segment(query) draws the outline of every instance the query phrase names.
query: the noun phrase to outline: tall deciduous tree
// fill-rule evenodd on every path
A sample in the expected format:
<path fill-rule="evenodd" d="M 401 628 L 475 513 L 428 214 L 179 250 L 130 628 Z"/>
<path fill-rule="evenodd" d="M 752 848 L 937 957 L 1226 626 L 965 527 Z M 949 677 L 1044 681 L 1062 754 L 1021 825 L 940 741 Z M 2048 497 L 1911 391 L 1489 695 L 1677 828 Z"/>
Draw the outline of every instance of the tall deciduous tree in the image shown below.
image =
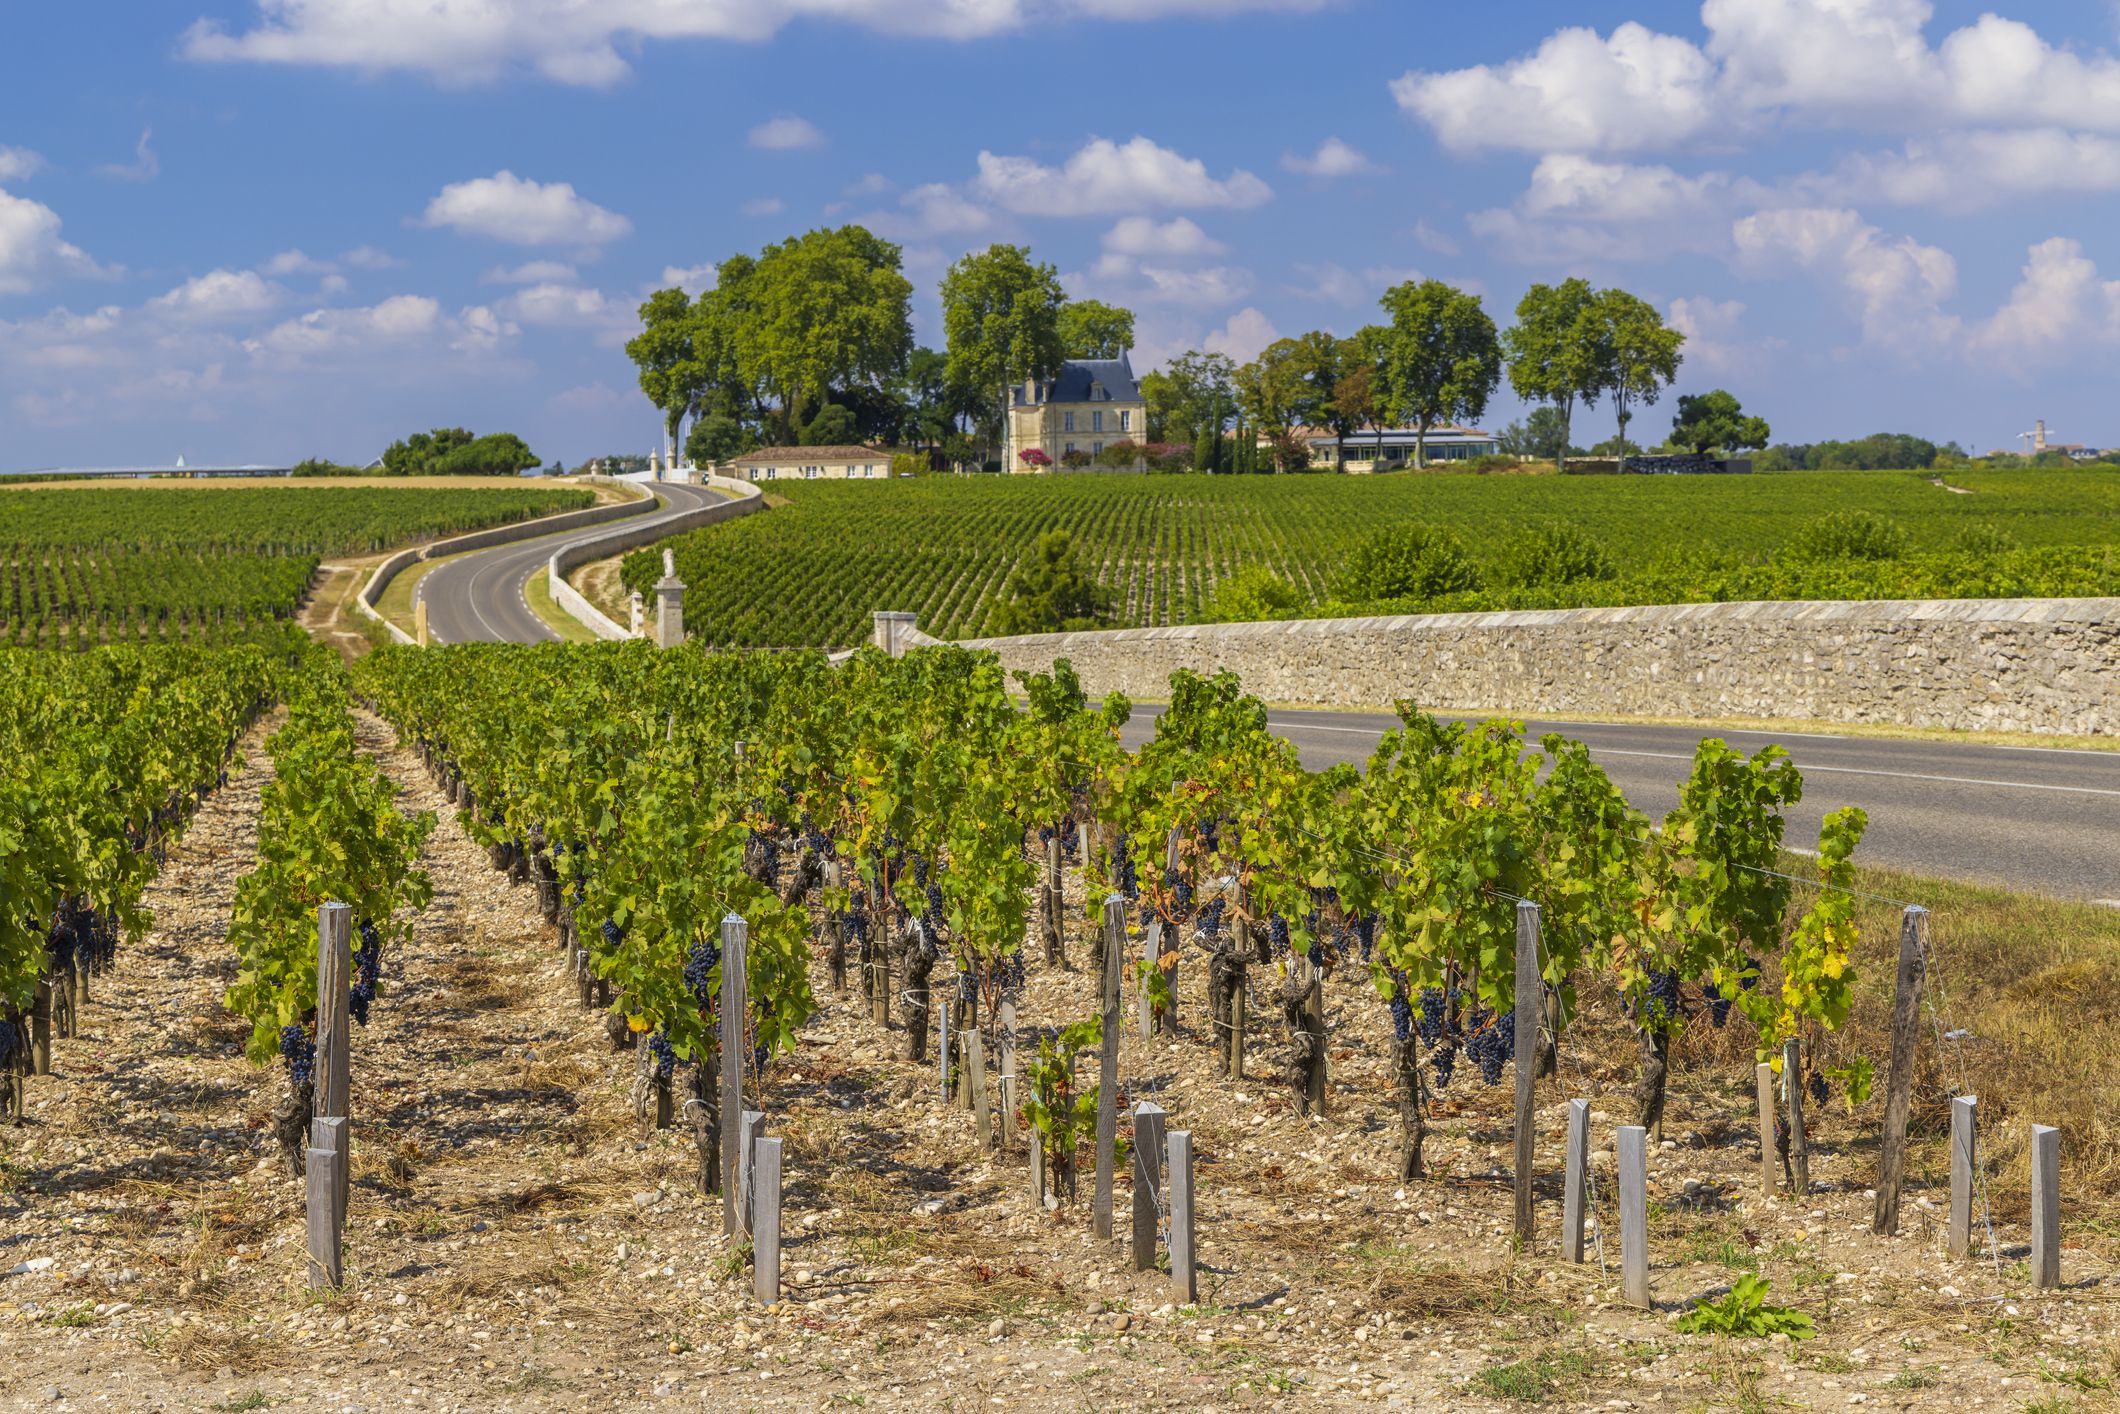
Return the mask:
<path fill-rule="evenodd" d="M 1190 351 L 1171 359 L 1164 368 L 1141 378 L 1141 390 L 1147 406 L 1150 441 L 1164 441 L 1175 435 L 1189 437 L 1197 448 L 1203 440 L 1208 446 L 1207 464 L 1198 467 L 1205 471 L 1218 464 L 1221 435 L 1237 409 L 1236 366 L 1225 354 Z"/>
<path fill-rule="evenodd" d="M 1033 263 L 1025 247 L 998 244 L 960 258 L 945 275 L 941 288 L 949 380 L 958 386 L 979 389 L 991 413 L 979 419 L 996 435 L 1005 425 L 1012 386 L 1051 378 L 1065 358 L 1058 316 L 1066 301 L 1053 266 Z"/>
<path fill-rule="evenodd" d="M 1065 356 L 1070 359 L 1114 359 L 1131 350 L 1134 343 L 1135 317 L 1133 311 L 1092 299 L 1070 300 L 1058 312 L 1058 327 Z"/>
<path fill-rule="evenodd" d="M 664 415 L 667 445 L 673 449 L 681 447 L 683 421 L 693 412 L 706 387 L 709 374 L 694 345 L 698 322 L 691 297 L 681 287 L 655 291 L 639 308 L 643 331 L 627 343 L 626 351 L 638 367 L 641 390 Z"/>
<path fill-rule="evenodd" d="M 1605 366 L 1603 384 L 1615 408 L 1622 458 L 1626 453 L 1626 428 L 1635 403 L 1652 405 L 1677 376 L 1684 334 L 1667 326 L 1653 306 L 1626 291 L 1608 288 L 1596 296 L 1595 315 Z"/>
<path fill-rule="evenodd" d="M 1598 316 L 1598 296 L 1586 280 L 1572 277 L 1556 286 L 1533 284 L 1516 307 L 1517 323 L 1502 335 L 1511 389 L 1523 400 L 1550 403 L 1560 422 L 1559 467 L 1563 472 L 1575 406 L 1592 406 L 1609 382 L 1604 323 Z"/>
<path fill-rule="evenodd" d="M 1468 424 L 1480 419 L 1501 378 L 1502 353 L 1497 330 L 1478 297 L 1436 280 L 1404 283 L 1386 292 L 1381 303 L 1392 319 L 1384 343 L 1382 370 L 1393 413 L 1417 428 L 1415 465 L 1425 467 L 1425 440 L 1429 428 L 1448 423 Z"/>
<path fill-rule="evenodd" d="M 901 249 L 857 225 L 809 232 L 768 247 L 749 276 L 748 318 L 741 320 L 739 358 L 777 403 L 784 440 L 793 444 L 796 430 L 837 389 L 879 385 L 900 375 L 913 345 L 910 316 L 911 285 L 901 272 Z"/>
<path fill-rule="evenodd" d="M 1671 435 L 1673 443 L 1703 454 L 1715 449 L 1731 452 L 1765 447 L 1771 439 L 1771 431 L 1765 419 L 1744 415 L 1739 399 L 1725 390 L 1717 389 L 1705 394 L 1680 397 Z"/>
<path fill-rule="evenodd" d="M 1366 427 L 1375 430 L 1380 454 L 1382 441 L 1382 425 L 1389 416 L 1388 392 L 1380 365 L 1390 332 L 1384 326 L 1372 325 L 1363 328 L 1345 342 L 1345 365 L 1334 387 L 1331 408 L 1332 425 L 1336 434 L 1336 471 L 1345 471 L 1345 439 L 1358 429 Z"/>

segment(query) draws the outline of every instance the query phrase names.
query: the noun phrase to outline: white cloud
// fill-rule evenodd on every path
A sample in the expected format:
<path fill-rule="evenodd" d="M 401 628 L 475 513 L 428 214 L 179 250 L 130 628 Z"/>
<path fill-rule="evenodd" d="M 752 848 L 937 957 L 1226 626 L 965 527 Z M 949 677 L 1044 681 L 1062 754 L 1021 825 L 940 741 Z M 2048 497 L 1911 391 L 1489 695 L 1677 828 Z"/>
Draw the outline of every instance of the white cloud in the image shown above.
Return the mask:
<path fill-rule="evenodd" d="M 29 149 L 0 144 L 0 182 L 26 179 L 35 175 L 45 165 L 41 154 Z"/>
<path fill-rule="evenodd" d="M 364 245 L 348 251 L 341 258 L 344 264 L 360 269 L 379 270 L 398 268 L 404 263 L 378 247 Z"/>
<path fill-rule="evenodd" d="M 1270 200 L 1272 190 L 1254 174 L 1239 168 L 1220 180 L 1211 176 L 1202 160 L 1185 157 L 1140 135 L 1121 145 L 1104 138 L 1093 139 L 1057 170 L 1029 158 L 980 152 L 975 186 L 982 194 L 1013 213 L 1038 216 L 1086 216 L 1137 212 L 1160 208 L 1250 208 Z"/>
<path fill-rule="evenodd" d="M 482 283 L 524 285 L 561 282 L 570 283 L 577 280 L 577 270 L 572 264 L 552 260 L 534 260 L 510 267 L 495 267 L 487 270 L 480 277 Z"/>
<path fill-rule="evenodd" d="M 1766 355 L 1779 350 L 1784 342 L 1778 339 L 1749 337 L 1742 330 L 1742 320 L 1748 306 L 1737 300 L 1718 301 L 1707 295 L 1672 299 L 1665 314 L 1670 325 L 1685 335 L 1684 354 L 1688 368 L 1697 367 L 1719 374 L 1757 373 Z"/>
<path fill-rule="evenodd" d="M 1804 186 L 1841 199 L 1881 198 L 1896 204 L 1937 206 L 1955 210 L 1973 210 L 2051 193 L 2099 193 L 2120 191 L 2120 139 L 2047 127 L 2018 130 L 1975 130 L 1911 139 L 1897 152 L 1850 155 L 1830 176 L 1804 179 Z"/>
<path fill-rule="evenodd" d="M 1306 282 L 1291 291 L 1302 298 L 1318 300 L 1351 308 L 1375 305 L 1386 290 L 1399 284 L 1424 278 L 1418 270 L 1403 267 L 1377 266 L 1368 267 L 1357 273 L 1334 262 L 1299 264 L 1295 267 Z"/>
<path fill-rule="evenodd" d="M 331 274 L 337 268 L 332 262 L 314 259 L 298 248 L 277 253 L 260 268 L 265 275 L 279 277 L 294 274 Z"/>
<path fill-rule="evenodd" d="M 151 147 L 152 128 L 143 128 L 135 146 L 135 160 L 130 163 L 113 163 L 100 165 L 95 169 L 98 175 L 124 181 L 150 181 L 160 174 L 159 159 Z"/>
<path fill-rule="evenodd" d="M 742 203 L 739 208 L 740 214 L 747 217 L 760 218 L 779 214 L 784 208 L 785 203 L 779 197 L 762 197 L 748 200 Z"/>
<path fill-rule="evenodd" d="M 1287 170 L 1315 178 L 1328 179 L 1374 174 L 1383 170 L 1363 154 L 1336 136 L 1326 139 L 1315 153 L 1308 156 L 1292 153 L 1284 154 L 1280 164 Z"/>
<path fill-rule="evenodd" d="M 61 238 L 62 221 L 50 206 L 0 190 L 0 294 L 23 293 L 51 279 L 66 277 L 106 277 L 116 273 L 98 266 L 84 251 Z"/>
<path fill-rule="evenodd" d="M 636 309 L 605 296 L 601 291 L 572 283 L 550 282 L 527 287 L 500 301 L 496 311 L 506 318 L 528 326 L 588 331 L 606 345 L 621 343 L 640 330 Z"/>
<path fill-rule="evenodd" d="M 1455 240 L 1432 227 L 1426 220 L 1417 220 L 1411 234 L 1416 243 L 1433 253 L 1447 257 L 1459 256 L 1461 248 Z"/>
<path fill-rule="evenodd" d="M 570 183 L 542 183 L 517 177 L 504 169 L 493 176 L 448 185 L 428 204 L 421 224 L 526 245 L 563 244 L 592 247 L 628 236 L 633 228 L 629 220 L 579 196 Z"/>
<path fill-rule="evenodd" d="M 814 124 L 798 116 L 777 116 L 751 128 L 748 134 L 749 145 L 756 149 L 777 151 L 821 148 L 826 144 L 825 135 Z"/>
<path fill-rule="evenodd" d="M 1525 191 L 1511 207 L 1474 212 L 1467 219 L 1468 228 L 1504 254 L 1520 262 L 1574 268 L 1587 263 L 1659 261 L 1677 253 L 1723 254 L 1729 249 L 1729 224 L 1738 213 L 1778 199 L 1763 187 L 1716 172 L 1689 178 L 1664 165 L 1615 163 L 1564 152 L 1540 159 Z"/>
<path fill-rule="evenodd" d="M 694 296 L 715 288 L 718 280 L 718 267 L 711 263 L 688 267 L 666 266 L 662 272 L 660 288 L 679 288 Z"/>
<path fill-rule="evenodd" d="M 2056 354 L 2090 343 L 2110 345 L 2120 340 L 2120 280 L 2104 280 L 2077 240 L 2055 237 L 2032 247 L 2019 284 L 1992 317 L 1975 330 L 1972 342 L 1977 351 L 2026 355 Z"/>
<path fill-rule="evenodd" d="M 622 81 L 631 71 L 620 49 L 644 40 L 765 41 L 794 20 L 840 21 L 876 31 L 961 40 L 1014 32 L 1036 19 L 1079 17 L 1139 21 L 1170 15 L 1214 17 L 1250 11 L 1312 12 L 1333 0 L 258 0 L 258 20 L 246 30 L 202 19 L 185 34 L 182 52 L 193 60 L 335 66 L 367 71 L 410 70 L 451 85 L 489 83 L 522 66 L 562 83 L 602 86 Z"/>
<path fill-rule="evenodd" d="M 1740 265 L 1764 273 L 1787 265 L 1815 274 L 1840 287 L 1859 312 L 1866 343 L 1925 354 L 1957 337 L 1960 322 L 1941 307 L 1956 291 L 1956 264 L 1947 252 L 1905 236 L 1894 237 L 1869 224 L 1851 209 L 1789 208 L 1757 213 L 1737 221 L 1732 233 Z"/>
<path fill-rule="evenodd" d="M 954 188 L 944 184 L 926 184 L 910 190 L 901 200 L 901 205 L 914 213 L 915 229 L 921 235 L 970 234 L 985 230 L 993 223 L 993 215 L 989 210 L 966 198 Z"/>
<path fill-rule="evenodd" d="M 1267 317 L 1255 308 L 1247 307 L 1233 315 L 1223 328 L 1209 333 L 1201 345 L 1205 351 L 1224 354 L 1240 364 L 1254 360 L 1262 350 L 1279 339 L 1279 332 Z"/>
<path fill-rule="evenodd" d="M 318 309 L 277 325 L 244 346 L 250 351 L 296 358 L 331 353 L 343 353 L 376 345 L 407 342 L 436 331 L 443 320 L 439 303 L 428 296 L 398 295 L 368 307 Z"/>
<path fill-rule="evenodd" d="M 253 271 L 218 269 L 194 278 L 147 302 L 152 310 L 183 320 L 216 321 L 252 317 L 276 307 L 288 292 Z"/>
<path fill-rule="evenodd" d="M 891 189 L 893 183 L 882 174 L 871 172 L 844 188 L 843 195 L 850 197 L 871 196 L 880 194 Z"/>
<path fill-rule="evenodd" d="M 1139 299 L 1202 307 L 1226 306 L 1247 296 L 1256 284 L 1250 271 L 1239 267 L 1218 266 L 1185 269 L 1143 264 L 1136 271 L 1144 283 Z"/>
<path fill-rule="evenodd" d="M 1211 237 L 1191 218 L 1179 217 L 1160 224 L 1148 217 L 1133 216 L 1121 219 L 1102 238 L 1103 249 L 1122 255 L 1141 257 L 1210 257 L 1226 253 L 1228 247 Z"/>

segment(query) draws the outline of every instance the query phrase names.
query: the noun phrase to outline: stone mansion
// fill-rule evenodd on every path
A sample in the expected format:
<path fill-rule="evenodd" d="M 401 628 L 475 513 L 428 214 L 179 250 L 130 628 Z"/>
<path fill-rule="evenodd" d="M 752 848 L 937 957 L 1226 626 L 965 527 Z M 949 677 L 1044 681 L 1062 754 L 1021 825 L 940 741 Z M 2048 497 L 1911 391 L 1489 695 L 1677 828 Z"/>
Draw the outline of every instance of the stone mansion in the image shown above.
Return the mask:
<path fill-rule="evenodd" d="M 1146 442 L 1147 408 L 1127 355 L 1115 359 L 1067 361 L 1053 378 L 1012 388 L 1007 422 L 1003 469 L 1017 473 L 1060 470 L 1068 452 L 1094 458 L 1115 442 Z M 1042 452 L 1051 462 L 1043 467 L 1024 460 L 1025 452 Z"/>

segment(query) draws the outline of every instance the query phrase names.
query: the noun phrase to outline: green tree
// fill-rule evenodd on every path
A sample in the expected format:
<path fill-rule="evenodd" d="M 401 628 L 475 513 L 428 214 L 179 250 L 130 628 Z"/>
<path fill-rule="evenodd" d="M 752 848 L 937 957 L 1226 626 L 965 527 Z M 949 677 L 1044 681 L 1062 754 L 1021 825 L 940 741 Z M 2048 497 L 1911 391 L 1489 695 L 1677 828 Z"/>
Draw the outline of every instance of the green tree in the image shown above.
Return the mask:
<path fill-rule="evenodd" d="M 977 390 L 987 411 L 978 419 L 993 440 L 1005 426 L 1012 386 L 1051 378 L 1066 358 L 1058 317 L 1066 301 L 1053 266 L 1033 263 L 1025 247 L 998 244 L 961 257 L 944 276 L 941 289 L 949 380 L 958 387 Z"/>
<path fill-rule="evenodd" d="M 1067 532 L 1054 530 L 1041 534 L 1029 554 L 1011 573 L 1005 585 L 1002 601 L 994 611 L 993 628 L 998 635 L 1014 635 L 1091 628 L 1102 614 L 1103 598 L 1097 585 L 1080 564 Z"/>
<path fill-rule="evenodd" d="M 1607 289 L 1597 294 L 1594 312 L 1603 365 L 1602 388 L 1610 394 L 1616 414 L 1622 456 L 1626 455 L 1626 430 L 1634 403 L 1652 405 L 1677 376 L 1684 334 L 1666 326 L 1662 317 L 1650 304 L 1623 290 Z"/>
<path fill-rule="evenodd" d="M 856 440 L 858 430 L 856 416 L 852 410 L 838 403 L 827 403 L 803 430 L 803 445 L 816 446 L 836 446 L 850 444 Z"/>
<path fill-rule="evenodd" d="M 667 443 L 674 448 L 683 445 L 682 427 L 705 390 L 709 375 L 694 346 L 699 321 L 691 298 L 681 287 L 655 291 L 638 309 L 643 331 L 627 342 L 626 353 L 637 365 L 640 387 L 651 403 L 664 413 Z"/>
<path fill-rule="evenodd" d="M 1135 314 L 1130 310 L 1091 299 L 1067 301 L 1058 312 L 1057 325 L 1065 357 L 1071 359 L 1115 359 L 1132 349 L 1135 335 Z"/>
<path fill-rule="evenodd" d="M 1337 441 L 1335 471 L 1345 471 L 1345 439 L 1358 429 L 1367 428 L 1374 430 L 1380 454 L 1383 425 L 1390 415 L 1388 391 L 1381 367 L 1382 355 L 1390 332 L 1382 326 L 1366 326 L 1346 342 L 1343 371 L 1335 385 L 1330 410 Z"/>
<path fill-rule="evenodd" d="M 1299 588 L 1262 565 L 1251 565 L 1240 569 L 1217 584 L 1212 603 L 1212 619 L 1217 622 L 1247 622 L 1279 619 L 1291 616 L 1302 606 L 1303 596 Z"/>
<path fill-rule="evenodd" d="M 438 428 L 431 432 L 417 433 L 392 444 L 382 455 L 383 474 L 397 476 L 434 474 L 435 463 L 444 455 L 473 441 L 473 434 L 463 428 Z"/>
<path fill-rule="evenodd" d="M 541 461 L 520 437 L 511 433 L 495 433 L 479 437 L 441 453 L 429 464 L 428 475 L 513 475 L 539 465 Z"/>
<path fill-rule="evenodd" d="M 754 442 L 739 421 L 725 414 L 716 413 L 703 416 L 697 420 L 685 443 L 684 452 L 688 461 L 695 466 L 708 467 L 724 463 L 752 448 Z"/>
<path fill-rule="evenodd" d="M 1671 435 L 1673 443 L 1703 455 L 1719 448 L 1726 453 L 1766 447 L 1772 435 L 1765 419 L 1744 414 L 1738 399 L 1727 391 L 1718 389 L 1705 394 L 1681 396 Z"/>
<path fill-rule="evenodd" d="M 1164 368 L 1141 378 L 1141 390 L 1147 406 L 1148 435 L 1151 442 L 1171 440 L 1174 433 L 1198 440 L 1204 428 L 1212 426 L 1217 439 L 1236 409 L 1235 366 L 1225 354 L 1191 351 L 1171 359 Z"/>
<path fill-rule="evenodd" d="M 1429 599 L 1479 587 L 1479 577 L 1461 541 L 1447 528 L 1419 523 L 1404 523 L 1374 532 L 1351 553 L 1334 588 L 1340 599 L 1354 603 L 1399 599 Z"/>
<path fill-rule="evenodd" d="M 1563 472 L 1575 405 L 1592 406 L 1609 381 L 1606 366 L 1608 355 L 1603 325 L 1597 316 L 1598 296 L 1586 280 L 1573 277 L 1556 286 L 1533 284 L 1516 307 L 1517 322 L 1502 335 L 1511 389 L 1523 400 L 1548 403 L 1559 419 L 1560 435 L 1552 453 Z"/>
<path fill-rule="evenodd" d="M 746 316 L 738 323 L 738 360 L 777 405 L 781 436 L 789 444 L 815 407 L 831 400 L 834 390 L 878 386 L 902 375 L 913 345 L 910 318 L 911 286 L 902 273 L 900 248 L 856 225 L 808 232 L 766 248 L 746 282 Z"/>
<path fill-rule="evenodd" d="M 1481 417 L 1501 378 L 1501 348 L 1497 330 L 1478 297 L 1436 280 L 1403 283 L 1384 294 L 1381 303 L 1392 319 L 1383 342 L 1382 370 L 1390 404 L 1396 417 L 1413 423 L 1417 430 L 1415 465 L 1425 466 L 1425 440 L 1428 429 L 1444 423 L 1471 424 Z"/>
<path fill-rule="evenodd" d="M 1507 455 L 1560 462 L 1567 450 L 1567 431 L 1564 417 L 1555 407 L 1539 406 L 1531 410 L 1524 419 L 1512 423 L 1497 436 L 1498 448 Z"/>

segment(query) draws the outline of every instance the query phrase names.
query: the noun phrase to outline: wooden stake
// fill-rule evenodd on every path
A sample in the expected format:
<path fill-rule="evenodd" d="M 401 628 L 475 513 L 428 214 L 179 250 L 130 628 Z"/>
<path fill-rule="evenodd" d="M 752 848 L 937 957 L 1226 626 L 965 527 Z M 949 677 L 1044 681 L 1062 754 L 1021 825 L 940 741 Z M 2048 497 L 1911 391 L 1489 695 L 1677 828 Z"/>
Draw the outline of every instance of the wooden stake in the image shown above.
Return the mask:
<path fill-rule="evenodd" d="M 782 1191 L 782 1140 L 776 1136 L 757 1140 L 755 1156 L 753 1211 L 754 1294 L 761 1304 L 772 1305 L 780 1299 L 780 1254 Z"/>
<path fill-rule="evenodd" d="M 1927 909 L 1910 905 L 1903 912 L 1880 1154 L 1880 1165 L 1872 1227 L 1875 1234 L 1887 1235 L 1897 1233 L 1904 1169 L 1906 1137 L 1925 972 L 1924 938 L 1928 917 Z"/>
<path fill-rule="evenodd" d="M 2031 1202 L 2032 1241 L 2031 1266 L 2034 1287 L 2049 1290 L 2060 1285 L 2060 1206 L 2059 1131 L 2054 1126 L 2033 1125 L 2031 1136 L 2032 1189 Z"/>
<path fill-rule="evenodd" d="M 1563 1260 L 1577 1264 L 1584 1260 L 1590 1132 L 1590 1102 L 1584 1098 L 1569 1101 L 1568 1114 L 1562 1245 Z"/>
<path fill-rule="evenodd" d="M 993 1129 L 986 1080 L 986 1071 L 982 1035 L 975 1025 L 963 1034 L 967 1054 L 966 1081 L 970 1087 L 974 1113 L 977 1139 L 982 1150 L 990 1148 L 993 1141 Z"/>
<path fill-rule="evenodd" d="M 350 999 L 352 910 L 345 903 L 327 902 L 320 906 L 318 917 L 318 965 L 313 1117 L 348 1117 L 350 1110 Z M 346 1201 L 350 1187 L 350 1123 L 346 1140 L 334 1147 L 338 1168 L 335 1178 L 339 1225 L 343 1228 Z"/>
<path fill-rule="evenodd" d="M 1243 1079 L 1245 1055 L 1247 995 L 1248 987 L 1248 968 L 1240 967 L 1232 980 L 1230 1007 L 1230 1023 L 1232 1027 L 1230 1056 L 1232 1078 L 1239 1081 Z"/>
<path fill-rule="evenodd" d="M 1137 970 L 1135 985 L 1139 1035 L 1144 1044 L 1152 1043 L 1154 1037 L 1155 1021 L 1150 974 L 1159 968 L 1163 923 L 1158 919 L 1150 922 L 1144 932 L 1141 950 L 1141 961 L 1144 965 Z"/>
<path fill-rule="evenodd" d="M 52 1032 L 52 992 L 49 979 L 41 974 L 35 983 L 30 1020 L 30 1048 L 31 1074 L 35 1076 L 48 1076 L 51 1072 Z"/>
<path fill-rule="evenodd" d="M 1535 1130 L 1534 1085 L 1538 1048 L 1539 1024 L 1543 1009 L 1542 970 L 1539 959 L 1540 937 L 1540 905 L 1527 900 L 1516 904 L 1516 963 L 1514 1016 L 1515 1128 L 1514 1232 L 1519 1245 L 1530 1243 L 1535 1225 Z"/>
<path fill-rule="evenodd" d="M 1763 1195 L 1772 1197 L 1776 1191 L 1778 1181 L 1776 1160 L 1778 1156 L 1775 1134 L 1776 1101 L 1773 1066 L 1760 1062 L 1755 1069 L 1759 1136 L 1761 1145 L 1761 1178 Z"/>
<path fill-rule="evenodd" d="M 1113 1236 L 1113 1190 L 1116 1132 L 1116 1104 L 1120 1034 L 1120 976 L 1126 938 L 1126 901 L 1115 897 L 1105 903 L 1103 926 L 1103 968 L 1101 980 L 1101 1025 L 1093 1213 L 1094 1235 L 1107 1240 Z"/>
<path fill-rule="evenodd" d="M 306 1150 L 308 1283 L 311 1288 L 336 1288 L 342 1284 L 342 1260 L 341 1231 L 337 1219 L 337 1155 L 333 1150 L 311 1147 Z"/>
<path fill-rule="evenodd" d="M 1005 1152 L 1012 1148 L 1017 1128 L 1017 1004 L 1013 998 L 1005 996 L 1000 1004 L 1001 1132 L 1000 1148 Z"/>
<path fill-rule="evenodd" d="M 1646 1222 L 1646 1155 L 1647 1129 L 1641 1126 L 1623 1126 L 1617 1132 L 1617 1146 L 1624 1298 L 1631 1304 L 1646 1309 L 1652 1305 L 1649 1285 Z"/>
<path fill-rule="evenodd" d="M 1133 1263 L 1136 1271 L 1146 1271 L 1154 1268 L 1161 1206 L 1160 1201 L 1165 1156 L 1166 1112 L 1152 1102 L 1144 1101 L 1135 1106 L 1133 1152 L 1134 1168 L 1132 1246 Z"/>
<path fill-rule="evenodd" d="M 1043 1134 L 1033 1130 L 1030 1139 L 1031 1154 L 1030 1173 L 1031 1192 L 1035 1208 L 1042 1209 L 1048 1189 L 1047 1161 Z"/>
<path fill-rule="evenodd" d="M 1809 1191 L 1808 1154 L 1803 1109 L 1803 1088 L 1800 1069 L 1801 1043 L 1794 1037 L 1784 1042 L 1783 1080 L 1785 1088 L 1794 1178 L 1794 1195 L 1800 1199 L 1807 1199 Z"/>
<path fill-rule="evenodd" d="M 730 913 L 721 923 L 720 1062 L 720 1128 L 724 1234 L 733 1236 L 739 1230 L 737 1172 L 741 1157 L 739 1145 L 743 1107 L 744 1046 L 747 999 L 744 971 L 748 924 L 740 917 Z"/>
<path fill-rule="evenodd" d="M 1954 1258 L 1964 1258 L 1971 1254 L 1971 1225 L 1977 1158 L 1977 1096 L 1953 1097 L 1950 1108 L 1950 1191 L 1948 1221 L 1948 1252 Z"/>
<path fill-rule="evenodd" d="M 1167 1163 L 1169 1190 L 1169 1250 L 1174 1301 L 1186 1305 L 1198 1304 L 1193 1145 L 1190 1130 L 1176 1130 L 1169 1133 L 1167 1143 Z"/>
<path fill-rule="evenodd" d="M 754 1233 L 756 1219 L 754 1181 L 758 1145 L 764 1134 L 765 1115 L 761 1112 L 747 1109 L 742 1112 L 738 1151 L 741 1157 L 736 1174 L 737 1209 L 740 1231 L 747 1235 Z"/>

